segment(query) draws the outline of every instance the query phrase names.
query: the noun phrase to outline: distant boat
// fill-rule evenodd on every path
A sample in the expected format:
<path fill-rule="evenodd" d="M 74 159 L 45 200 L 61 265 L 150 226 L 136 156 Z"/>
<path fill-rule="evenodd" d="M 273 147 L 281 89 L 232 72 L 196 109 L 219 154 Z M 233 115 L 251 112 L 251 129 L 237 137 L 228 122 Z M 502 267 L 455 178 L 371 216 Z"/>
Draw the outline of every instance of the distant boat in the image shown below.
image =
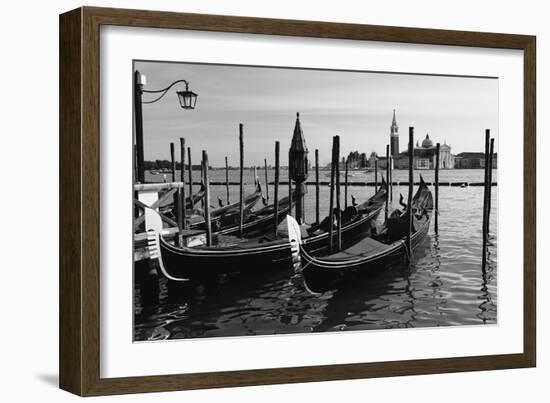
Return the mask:
<path fill-rule="evenodd" d="M 348 178 L 354 177 L 357 176 L 358 172 L 359 171 L 354 171 L 356 172 L 348 172 Z M 345 172 L 340 171 L 340 177 L 343 178 L 345 178 Z M 328 178 L 331 178 L 331 172 L 328 172 L 324 175 Z"/>
<path fill-rule="evenodd" d="M 162 168 L 162 169 L 149 170 L 149 173 L 152 175 L 158 175 L 171 173 L 171 170 L 166 168 Z"/>

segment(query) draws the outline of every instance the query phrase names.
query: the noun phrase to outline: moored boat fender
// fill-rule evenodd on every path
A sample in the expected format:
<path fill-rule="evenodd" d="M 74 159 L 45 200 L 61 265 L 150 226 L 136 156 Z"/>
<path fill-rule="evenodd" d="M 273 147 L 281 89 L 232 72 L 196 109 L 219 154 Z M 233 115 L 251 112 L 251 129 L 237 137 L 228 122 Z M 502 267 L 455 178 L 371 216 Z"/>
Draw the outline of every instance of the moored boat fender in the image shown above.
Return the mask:
<path fill-rule="evenodd" d="M 301 262 L 300 255 L 300 246 L 302 242 L 301 235 L 301 230 L 300 226 L 296 220 L 292 216 L 288 215 L 286 216 L 288 231 L 288 237 L 290 245 L 291 250 L 292 262 L 294 270 L 297 271 L 300 269 Z"/>

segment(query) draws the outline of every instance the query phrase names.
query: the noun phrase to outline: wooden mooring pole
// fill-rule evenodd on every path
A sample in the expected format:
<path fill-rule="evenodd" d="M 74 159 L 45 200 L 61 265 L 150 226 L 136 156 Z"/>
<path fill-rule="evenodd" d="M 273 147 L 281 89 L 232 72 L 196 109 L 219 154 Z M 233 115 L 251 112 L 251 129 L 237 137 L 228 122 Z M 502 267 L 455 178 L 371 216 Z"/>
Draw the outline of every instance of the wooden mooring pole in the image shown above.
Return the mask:
<path fill-rule="evenodd" d="M 170 145 L 171 166 L 171 176 L 172 182 L 176 182 L 176 169 L 175 150 L 175 146 L 173 142 L 171 142 Z"/>
<path fill-rule="evenodd" d="M 386 180 L 387 184 L 386 185 L 387 187 L 385 205 L 385 220 L 387 220 L 389 216 L 389 196 L 390 192 L 389 173 L 389 162 L 390 146 L 386 144 Z"/>
<path fill-rule="evenodd" d="M 490 142 L 490 130 L 486 128 L 485 135 L 485 161 L 484 184 L 483 211 L 482 224 L 482 270 L 485 270 L 486 264 L 487 254 L 488 232 L 487 224 L 488 218 L 488 196 L 490 187 L 489 180 L 489 164 Z"/>
<path fill-rule="evenodd" d="M 226 204 L 228 205 L 230 204 L 229 187 L 229 171 L 228 158 L 229 157 L 225 156 L 225 177 L 226 197 Z"/>
<path fill-rule="evenodd" d="M 374 180 L 375 187 L 374 192 L 376 193 L 378 189 L 378 160 L 376 157 L 375 162 L 375 182 Z"/>
<path fill-rule="evenodd" d="M 135 130 L 136 134 L 135 138 L 136 142 L 136 155 L 137 159 L 136 163 L 137 175 L 136 179 L 140 183 L 145 183 L 144 156 L 143 133 L 143 124 L 142 101 L 143 78 L 137 69 L 134 73 L 134 78 L 133 82 L 134 92 L 133 96 L 134 102 L 134 106 Z"/>
<path fill-rule="evenodd" d="M 493 137 L 490 141 L 489 164 L 489 172 L 488 177 L 489 175 L 488 186 L 488 199 L 487 204 L 488 202 L 487 211 L 487 222 L 486 220 L 487 228 L 487 233 L 489 237 L 490 231 L 490 215 L 491 211 L 492 185 L 492 173 L 493 167 L 494 145 L 494 139 Z"/>
<path fill-rule="evenodd" d="M 279 192 L 280 170 L 280 142 L 276 140 L 275 145 L 275 169 L 274 192 L 274 229 L 276 235 L 277 229 L 279 221 Z"/>
<path fill-rule="evenodd" d="M 316 188 L 315 186 L 316 192 L 316 208 L 315 212 L 316 216 L 316 223 L 319 224 L 320 220 L 320 193 L 319 172 L 319 151 L 317 148 L 315 151 L 315 172 Z"/>
<path fill-rule="evenodd" d="M 189 182 L 188 187 L 189 185 L 189 191 L 190 197 L 192 197 L 193 191 L 193 187 L 192 168 L 191 149 L 190 147 L 187 148 L 188 160 L 189 169 L 188 172 Z"/>
<path fill-rule="evenodd" d="M 334 218 L 334 198 L 335 178 L 336 166 L 339 161 L 335 160 L 336 142 L 336 136 L 333 136 L 332 152 L 331 169 L 330 191 L 329 208 L 329 235 L 328 239 L 329 243 L 328 245 L 329 249 L 329 254 L 333 252 L 333 248 Z"/>
<path fill-rule="evenodd" d="M 183 221 L 183 228 L 187 230 L 187 226 L 186 219 L 187 213 L 185 183 L 185 139 L 182 137 L 180 137 L 180 162 L 181 166 L 180 175 L 180 179 L 183 185 L 181 188 L 181 194 L 182 206 L 181 213 Z M 191 210 L 193 207 L 193 203 L 192 196 L 193 195 L 189 194 L 189 198 L 191 202 Z"/>
<path fill-rule="evenodd" d="M 204 177 L 204 165 L 201 159 L 200 170 L 200 174 L 201 182 L 202 186 L 205 186 Z M 204 212 L 205 206 L 205 200 L 203 197 L 201 200 L 201 207 L 203 210 Z"/>
<path fill-rule="evenodd" d="M 139 182 L 138 178 L 139 172 L 137 162 L 137 147 L 138 146 L 134 145 L 133 150 L 133 155 L 134 173 L 134 177 L 136 182 Z"/>
<path fill-rule="evenodd" d="M 210 193 L 209 168 L 209 164 L 207 151 L 203 150 L 202 153 L 203 180 L 205 187 L 205 203 L 204 214 L 206 226 L 207 240 L 207 246 L 211 246 L 212 244 L 211 218 L 210 213 Z"/>
<path fill-rule="evenodd" d="M 344 208 L 345 210 L 348 206 L 348 172 L 349 168 L 348 159 L 346 159 L 345 162 L 345 175 L 344 194 Z"/>
<path fill-rule="evenodd" d="M 435 174 L 435 184 L 434 182 L 435 190 L 435 201 L 434 222 L 434 230 L 437 235 L 438 231 L 438 227 L 439 205 L 439 179 L 440 157 L 440 143 L 436 143 L 436 151 Z"/>
<path fill-rule="evenodd" d="M 265 179 L 266 197 L 266 201 L 269 201 L 269 188 L 268 173 L 268 169 L 267 160 L 268 159 L 264 158 L 264 165 Z"/>
<path fill-rule="evenodd" d="M 291 169 L 290 170 L 291 162 L 291 157 L 290 152 L 289 150 L 288 159 L 288 187 L 289 207 L 289 215 L 292 215 L 292 199 L 293 201 L 292 194 L 292 181 L 290 173 Z"/>
<path fill-rule="evenodd" d="M 390 155 L 389 158 L 389 179 L 388 183 L 389 191 L 389 197 L 391 203 L 393 200 L 393 156 Z"/>
<path fill-rule="evenodd" d="M 337 250 L 340 251 L 342 247 L 341 230 L 341 203 L 340 180 L 340 166 L 339 162 L 340 150 L 340 139 L 338 135 L 334 137 L 336 137 L 336 152 L 335 150 L 336 171 L 335 175 L 336 179 L 336 207 L 337 229 Z"/>
<path fill-rule="evenodd" d="M 244 210 L 244 182 L 243 184 L 244 176 L 244 148 L 243 129 L 243 125 L 241 122 L 239 125 L 239 150 L 240 172 L 240 180 L 239 184 L 240 188 L 239 205 L 239 235 L 242 236 L 243 234 Z"/>
<path fill-rule="evenodd" d="M 408 169 L 409 173 L 408 196 L 407 208 L 408 212 L 408 228 L 406 241 L 407 253 L 409 263 L 412 259 L 412 248 L 411 237 L 413 229 L 413 211 L 412 207 L 413 189 L 413 178 L 414 150 L 413 146 L 414 142 L 414 127 L 409 127 L 409 142 L 408 147 L 409 161 L 409 165 Z"/>
<path fill-rule="evenodd" d="M 182 199 L 181 188 L 178 188 L 174 197 L 174 207 L 173 209 L 175 213 L 177 221 L 178 228 L 178 232 L 181 236 L 183 229 L 182 203 Z M 172 182 L 176 182 L 176 170 L 175 149 L 175 145 L 172 141 L 170 144 L 171 168 L 171 176 Z M 180 237 L 178 237 L 178 245 L 179 241 Z"/>

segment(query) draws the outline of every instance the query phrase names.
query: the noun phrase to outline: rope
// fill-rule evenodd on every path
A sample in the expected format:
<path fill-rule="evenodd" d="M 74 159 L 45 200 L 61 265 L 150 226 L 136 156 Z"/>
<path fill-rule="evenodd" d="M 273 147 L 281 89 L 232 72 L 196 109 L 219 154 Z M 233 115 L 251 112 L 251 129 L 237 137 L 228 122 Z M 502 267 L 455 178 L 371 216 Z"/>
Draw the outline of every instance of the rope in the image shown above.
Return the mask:
<path fill-rule="evenodd" d="M 405 241 L 403 244 L 404 245 L 405 253 L 409 262 L 411 261 L 411 257 L 412 257 L 411 251 L 408 250 L 408 247 Z"/>

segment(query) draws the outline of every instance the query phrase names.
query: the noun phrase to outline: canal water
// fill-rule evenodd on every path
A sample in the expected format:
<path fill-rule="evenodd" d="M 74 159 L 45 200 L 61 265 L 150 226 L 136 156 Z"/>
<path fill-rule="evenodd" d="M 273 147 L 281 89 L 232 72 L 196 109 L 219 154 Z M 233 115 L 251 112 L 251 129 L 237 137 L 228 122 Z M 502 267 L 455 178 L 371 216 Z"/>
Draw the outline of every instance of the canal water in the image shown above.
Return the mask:
<path fill-rule="evenodd" d="M 161 279 L 158 298 L 145 300 L 143 288 L 137 282 L 134 287 L 134 341 L 236 336 L 423 327 L 494 324 L 497 320 L 497 231 L 498 187 L 493 187 L 488 268 L 483 272 L 481 267 L 483 187 L 460 187 L 442 186 L 440 190 L 439 234 L 435 235 L 432 224 L 428 235 L 415 251 L 412 264 L 396 263 L 373 276 L 364 277 L 339 290 L 313 295 L 305 288 L 302 277 L 289 268 L 274 272 L 264 272 L 261 267 L 252 275 L 229 275 L 213 283 L 183 288 Z M 440 172 L 440 182 L 483 182 L 483 170 L 448 170 Z M 306 220 L 312 223 L 315 218 L 315 186 L 309 186 L 306 198 Z M 348 191 L 359 203 L 374 194 L 374 187 L 350 186 Z M 374 174 L 352 170 L 349 180 L 357 182 L 374 181 Z M 324 185 L 321 189 L 321 217 L 327 215 L 329 187 Z M 217 196 L 225 200 L 225 186 L 212 186 L 212 204 L 217 204 Z M 400 193 L 407 198 L 407 187 L 394 186 L 393 204 L 396 208 Z M 211 181 L 225 181 L 225 170 L 210 170 Z M 253 192 L 253 174 L 250 170 L 245 172 L 246 192 Z M 393 171 L 393 181 L 407 181 L 407 171 Z M 433 182 L 433 171 L 416 171 L 415 181 L 421 173 L 427 182 Z M 238 201 L 238 185 L 230 188 L 230 202 Z M 163 181 L 162 175 L 149 175 L 146 180 Z M 231 170 L 230 181 L 238 181 L 238 170 Z M 321 171 L 321 180 L 329 181 L 330 171 Z M 288 193 L 288 186 L 280 187 L 281 198 Z M 259 169 L 258 176 L 264 185 L 264 171 Z M 273 172 L 268 170 L 269 181 L 273 180 Z M 495 169 L 492 176 L 495 183 L 498 175 Z M 281 180 L 286 180 L 286 171 L 282 171 Z M 269 187 L 269 197 L 273 198 L 273 188 Z M 310 171 L 310 180 L 314 180 L 314 173 Z M 382 223 L 383 213 L 377 218 Z M 197 181 L 200 173 L 194 172 Z"/>

